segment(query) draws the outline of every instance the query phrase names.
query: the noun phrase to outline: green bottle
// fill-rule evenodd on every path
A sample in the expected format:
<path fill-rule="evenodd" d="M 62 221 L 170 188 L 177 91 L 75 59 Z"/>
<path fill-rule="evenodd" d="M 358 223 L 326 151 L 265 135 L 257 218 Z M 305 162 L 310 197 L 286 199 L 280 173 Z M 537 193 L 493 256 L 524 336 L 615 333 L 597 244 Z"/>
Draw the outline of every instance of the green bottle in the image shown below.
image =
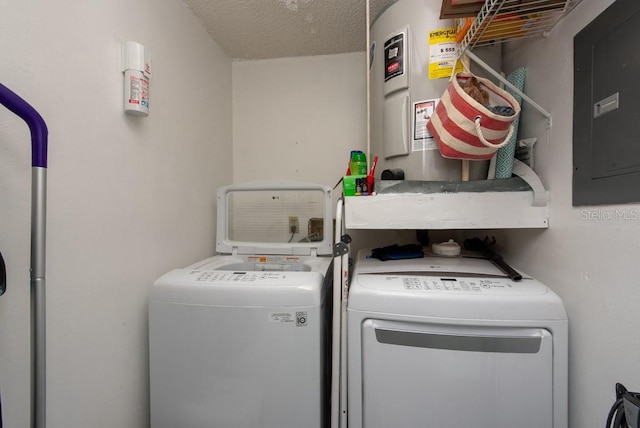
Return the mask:
<path fill-rule="evenodd" d="M 352 151 L 351 156 L 350 169 L 351 175 L 367 175 L 367 168 L 366 155 L 361 151 Z"/>

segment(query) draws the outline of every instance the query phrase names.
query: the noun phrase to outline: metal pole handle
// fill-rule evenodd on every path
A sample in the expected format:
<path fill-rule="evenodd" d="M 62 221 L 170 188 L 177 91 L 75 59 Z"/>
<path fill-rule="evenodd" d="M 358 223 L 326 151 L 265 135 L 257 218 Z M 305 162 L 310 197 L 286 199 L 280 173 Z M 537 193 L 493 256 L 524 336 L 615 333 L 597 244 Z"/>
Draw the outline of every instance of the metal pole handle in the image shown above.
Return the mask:
<path fill-rule="evenodd" d="M 25 121 L 30 129 L 32 144 L 32 195 L 31 218 L 31 376 L 31 427 L 38 428 L 46 428 L 46 359 L 45 302 L 45 283 L 46 191 L 46 172 L 47 164 L 48 132 L 46 124 L 40 114 L 29 103 L 0 83 L 0 103 Z"/>

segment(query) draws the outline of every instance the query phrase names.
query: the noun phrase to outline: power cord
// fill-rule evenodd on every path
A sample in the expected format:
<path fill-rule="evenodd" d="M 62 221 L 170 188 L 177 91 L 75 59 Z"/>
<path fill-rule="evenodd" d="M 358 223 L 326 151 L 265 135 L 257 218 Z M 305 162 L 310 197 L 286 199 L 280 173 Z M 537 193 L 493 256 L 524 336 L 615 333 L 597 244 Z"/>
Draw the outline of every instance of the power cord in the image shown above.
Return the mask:
<path fill-rule="evenodd" d="M 627 428 L 624 412 L 624 404 L 622 399 L 617 399 L 608 414 L 605 428 Z"/>
<path fill-rule="evenodd" d="M 608 414 L 605 428 L 639 428 L 638 421 L 638 414 L 640 407 L 640 393 L 630 392 L 621 383 L 616 383 L 615 387 L 616 395 L 616 399 Z"/>

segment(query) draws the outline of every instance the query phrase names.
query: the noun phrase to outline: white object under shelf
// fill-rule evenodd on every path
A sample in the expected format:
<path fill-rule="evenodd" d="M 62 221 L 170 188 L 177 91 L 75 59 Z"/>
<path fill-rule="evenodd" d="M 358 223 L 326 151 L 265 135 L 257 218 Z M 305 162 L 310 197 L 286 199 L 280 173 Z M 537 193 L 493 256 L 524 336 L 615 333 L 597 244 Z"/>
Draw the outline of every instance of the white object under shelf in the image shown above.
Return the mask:
<path fill-rule="evenodd" d="M 516 191 L 514 192 L 477 192 L 406 194 L 380 194 L 372 196 L 345 197 L 345 220 L 347 229 L 496 229 L 521 228 L 548 228 L 548 205 L 534 206 L 534 191 Z"/>

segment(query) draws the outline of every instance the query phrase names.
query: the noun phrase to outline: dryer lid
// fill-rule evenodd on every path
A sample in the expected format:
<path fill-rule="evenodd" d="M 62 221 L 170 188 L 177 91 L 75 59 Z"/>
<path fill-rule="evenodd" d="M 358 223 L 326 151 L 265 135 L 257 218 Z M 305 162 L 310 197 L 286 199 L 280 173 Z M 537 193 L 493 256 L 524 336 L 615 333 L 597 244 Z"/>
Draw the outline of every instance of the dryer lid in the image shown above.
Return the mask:
<path fill-rule="evenodd" d="M 330 187 L 306 182 L 280 181 L 262 181 L 222 187 L 217 191 L 217 232 L 216 249 L 219 254 L 270 254 L 293 255 L 332 255 L 333 232 L 332 199 Z"/>

